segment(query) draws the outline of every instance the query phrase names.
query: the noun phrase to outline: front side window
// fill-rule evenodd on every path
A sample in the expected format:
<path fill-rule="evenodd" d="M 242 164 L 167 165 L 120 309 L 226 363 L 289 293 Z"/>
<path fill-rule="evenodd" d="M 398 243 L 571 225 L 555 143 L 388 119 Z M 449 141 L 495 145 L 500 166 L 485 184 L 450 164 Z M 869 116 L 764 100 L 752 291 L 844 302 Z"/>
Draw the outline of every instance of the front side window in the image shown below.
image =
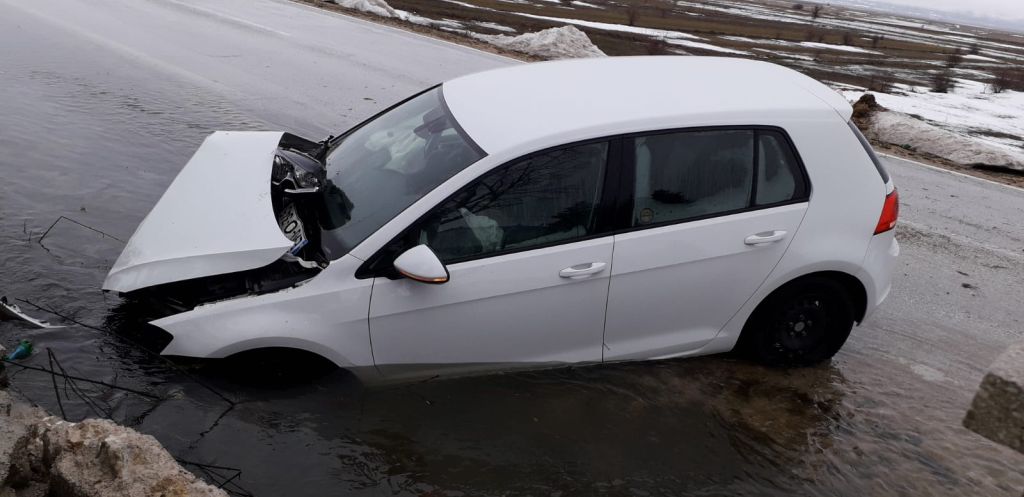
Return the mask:
<path fill-rule="evenodd" d="M 635 181 L 633 227 L 677 221 L 740 210 L 748 207 L 751 196 L 754 166 L 754 132 L 750 130 L 723 130 L 668 133 L 634 138 Z"/>
<path fill-rule="evenodd" d="M 406 236 L 405 244 L 427 244 L 443 262 L 448 263 L 500 253 L 522 250 L 580 239 L 596 232 L 596 215 L 601 198 L 608 147 L 608 143 L 592 143 L 543 153 L 502 166 L 485 174 L 444 202 L 414 227 Z"/>
<path fill-rule="evenodd" d="M 340 257 L 428 192 L 481 158 L 483 154 L 461 130 L 443 102 L 441 87 L 435 87 L 400 104 L 345 135 L 326 158 L 327 186 L 323 189 L 325 212 L 319 217 L 322 230 L 324 249 L 333 260 Z"/>

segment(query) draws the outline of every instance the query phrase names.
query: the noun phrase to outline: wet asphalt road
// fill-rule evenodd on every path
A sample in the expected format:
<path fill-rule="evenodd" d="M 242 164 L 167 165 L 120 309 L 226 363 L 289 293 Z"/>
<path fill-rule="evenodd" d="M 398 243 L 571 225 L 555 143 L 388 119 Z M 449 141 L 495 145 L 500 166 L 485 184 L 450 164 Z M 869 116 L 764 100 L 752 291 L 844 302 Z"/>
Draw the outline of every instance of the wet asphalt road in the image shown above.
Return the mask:
<path fill-rule="evenodd" d="M 12 323 L 0 323 L 0 344 L 27 337 L 56 353 L 64 367 L 84 376 L 148 390 L 169 399 L 159 403 L 99 388 L 88 389 L 96 407 L 71 398 L 64 403 L 72 420 L 101 411 L 157 437 L 179 458 L 243 469 L 237 486 L 256 495 L 951 495 L 1018 496 L 1024 488 L 1023 457 L 968 432 L 959 424 L 987 364 L 1024 333 L 1024 192 L 891 159 L 889 165 L 902 197 L 901 260 L 891 299 L 857 330 L 831 365 L 776 372 L 722 357 L 467 379 L 363 392 L 340 374 L 298 385 L 276 386 L 230 379 L 204 369 L 195 374 L 239 403 L 233 409 L 197 383 L 106 333 L 75 325 L 55 331 L 27 331 Z M 453 76 L 510 63 L 506 59 L 282 1 L 266 0 L 52 0 L 34 3 L 0 0 L 0 244 L 0 293 L 28 299 L 101 329 L 116 300 L 96 290 L 121 244 L 63 220 L 38 244 L 41 234 L 62 215 L 125 239 L 208 132 L 219 129 L 284 129 L 315 138 L 338 131 L 411 92 Z M 30 372 L 16 373 L 13 386 L 24 396 L 56 412 L 51 379 Z M 210 185 L 210 195 L 231 185 Z M 45 366 L 44 353 L 29 362 Z"/>

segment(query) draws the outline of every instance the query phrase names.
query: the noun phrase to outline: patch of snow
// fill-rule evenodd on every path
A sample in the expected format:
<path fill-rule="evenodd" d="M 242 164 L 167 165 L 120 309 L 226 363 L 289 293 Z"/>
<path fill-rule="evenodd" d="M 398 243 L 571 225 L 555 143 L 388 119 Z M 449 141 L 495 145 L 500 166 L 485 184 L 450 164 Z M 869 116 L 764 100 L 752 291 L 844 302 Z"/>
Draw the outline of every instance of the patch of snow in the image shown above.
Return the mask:
<path fill-rule="evenodd" d="M 1024 171 L 1024 150 L 1007 147 L 945 129 L 903 113 L 892 111 L 881 111 L 872 115 L 870 133 L 875 139 L 901 146 L 907 146 L 917 151 L 941 157 L 965 165 L 982 165 L 997 166 Z"/>
<path fill-rule="evenodd" d="M 570 25 L 542 30 L 537 32 L 527 33 L 518 36 L 470 34 L 474 37 L 503 48 L 519 52 L 551 59 L 601 57 L 607 55 L 593 44 L 587 35 L 576 27 Z"/>
<path fill-rule="evenodd" d="M 800 42 L 799 45 L 814 48 L 818 48 L 850 52 L 874 54 L 882 55 L 882 52 L 857 47 L 842 45 L 838 45 L 814 42 Z"/>
<path fill-rule="evenodd" d="M 576 0 L 574 0 L 571 4 L 578 6 L 596 8 L 604 8 L 601 6 Z"/>
<path fill-rule="evenodd" d="M 894 87 L 893 93 L 875 93 L 876 101 L 885 108 L 906 114 L 916 115 L 936 126 L 1006 150 L 1018 154 L 1024 154 L 1024 92 L 1007 91 L 996 94 L 991 93 L 985 83 L 959 78 L 955 80 L 956 86 L 950 93 L 932 93 L 925 87 L 917 87 L 899 84 Z M 859 92 L 843 92 L 847 100 L 855 100 L 861 96 Z M 991 137 L 992 132 L 1004 138 Z"/>
<path fill-rule="evenodd" d="M 446 2 L 465 7 L 475 9 L 486 10 L 491 11 L 495 11 L 497 10 L 485 7 L 475 5 L 470 3 L 453 0 L 444 0 Z"/>
<path fill-rule="evenodd" d="M 964 59 L 973 60 L 987 61 L 996 62 L 1000 60 L 984 56 L 972 54 L 968 54 L 963 56 Z"/>
<path fill-rule="evenodd" d="M 497 31 L 512 33 L 516 33 L 516 29 L 506 26 L 491 22 L 481 21 L 474 21 L 474 24 L 481 27 Z"/>
<path fill-rule="evenodd" d="M 677 39 L 681 38 L 697 40 L 703 39 L 697 36 L 677 31 L 631 26 L 620 24 L 598 22 L 567 18 L 545 16 L 516 12 L 509 12 L 509 13 L 531 18 L 557 22 L 603 30 L 610 31 L 624 32 L 643 35 L 651 37 L 657 37 L 669 39 Z"/>
<path fill-rule="evenodd" d="M 771 55 L 777 58 L 793 59 L 807 61 L 814 61 L 817 60 L 813 57 L 806 55 L 784 52 L 780 52 L 762 48 L 753 48 L 753 50 L 767 54 Z"/>
<path fill-rule="evenodd" d="M 750 43 L 759 43 L 762 41 L 746 37 L 738 36 L 720 36 L 721 39 Z"/>
<path fill-rule="evenodd" d="M 831 81 L 824 81 L 822 82 L 834 90 L 839 92 L 848 91 L 854 91 L 865 92 L 866 88 L 859 86 L 850 84 Z"/>
<path fill-rule="evenodd" d="M 340 6 L 347 8 L 365 12 L 383 17 L 398 18 L 402 17 L 397 10 L 393 8 L 384 0 L 334 0 L 334 2 Z"/>
<path fill-rule="evenodd" d="M 742 51 L 729 48 L 721 47 L 706 43 L 698 42 L 690 40 L 676 39 L 665 39 L 666 42 L 674 45 L 678 45 L 686 47 L 718 52 L 742 55 L 752 55 L 751 52 Z"/>

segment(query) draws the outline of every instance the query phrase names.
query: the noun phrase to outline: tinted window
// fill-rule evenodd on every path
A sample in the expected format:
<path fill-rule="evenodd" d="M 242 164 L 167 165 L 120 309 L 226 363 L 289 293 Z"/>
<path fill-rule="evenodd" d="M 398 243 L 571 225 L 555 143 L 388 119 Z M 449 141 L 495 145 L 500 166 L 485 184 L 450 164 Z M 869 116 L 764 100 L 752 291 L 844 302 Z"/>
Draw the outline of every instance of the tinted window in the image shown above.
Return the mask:
<path fill-rule="evenodd" d="M 582 238 L 595 232 L 597 206 L 600 200 L 608 147 L 606 143 L 584 145 L 548 152 L 502 166 L 484 175 L 442 204 L 413 229 L 405 243 L 426 243 L 446 263 L 469 258 L 477 258 L 500 252 L 520 250 Z"/>
<path fill-rule="evenodd" d="M 320 217 L 324 247 L 331 258 L 338 258 L 424 195 L 484 155 L 463 133 L 442 101 L 441 86 L 407 100 L 351 132 L 331 151 L 326 160 L 328 183 L 323 192 L 327 212 Z"/>
<path fill-rule="evenodd" d="M 670 133 L 634 138 L 635 176 L 636 180 L 632 225 L 637 226 L 683 220 L 744 209 L 750 205 L 754 166 L 754 132 L 747 130 L 722 130 Z"/>
<path fill-rule="evenodd" d="M 756 205 L 765 205 L 788 201 L 804 195 L 805 190 L 805 182 L 799 165 L 788 143 L 780 133 L 773 131 L 758 131 L 758 166 L 757 170 Z"/>
<path fill-rule="evenodd" d="M 868 141 L 852 121 L 848 121 L 848 125 L 855 135 L 876 168 L 884 183 L 888 183 L 890 180 L 890 176 Z"/>

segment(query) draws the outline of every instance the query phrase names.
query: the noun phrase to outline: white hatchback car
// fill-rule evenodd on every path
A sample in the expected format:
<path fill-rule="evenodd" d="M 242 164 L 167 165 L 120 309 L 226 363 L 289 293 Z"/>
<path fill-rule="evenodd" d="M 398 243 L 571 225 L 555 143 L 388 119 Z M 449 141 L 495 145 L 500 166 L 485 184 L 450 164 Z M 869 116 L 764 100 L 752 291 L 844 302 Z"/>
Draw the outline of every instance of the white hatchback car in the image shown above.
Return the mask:
<path fill-rule="evenodd" d="M 103 285 L 134 300 L 158 302 L 167 310 L 153 324 L 170 334 L 163 354 L 217 359 L 253 349 L 284 348 L 313 352 L 368 380 L 390 380 L 524 368 L 703 355 L 739 349 L 767 365 L 806 365 L 828 359 L 840 349 L 852 329 L 886 298 L 899 248 L 894 236 L 898 195 L 884 168 L 850 120 L 852 107 L 841 96 L 806 76 L 774 64 L 729 58 L 679 57 L 627 57 L 526 64 L 462 77 L 416 94 L 341 135 L 318 143 L 280 132 L 218 132 L 209 136 L 138 228 Z"/>

